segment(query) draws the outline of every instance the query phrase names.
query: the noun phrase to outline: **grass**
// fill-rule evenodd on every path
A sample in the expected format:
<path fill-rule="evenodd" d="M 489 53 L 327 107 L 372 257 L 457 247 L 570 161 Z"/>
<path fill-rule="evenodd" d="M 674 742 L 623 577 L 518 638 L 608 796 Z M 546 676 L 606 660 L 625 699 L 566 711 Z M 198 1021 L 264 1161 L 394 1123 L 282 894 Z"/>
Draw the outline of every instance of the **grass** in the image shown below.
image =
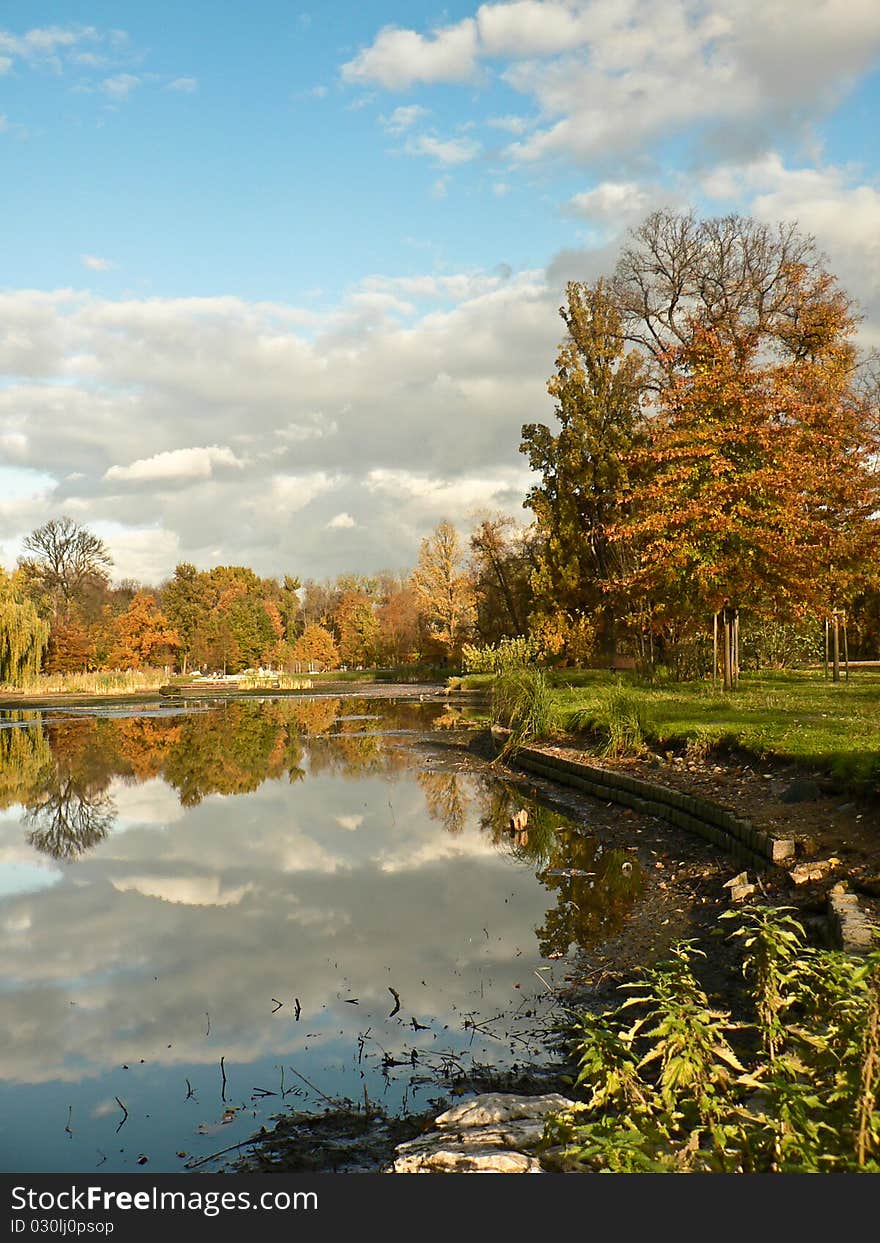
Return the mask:
<path fill-rule="evenodd" d="M 648 743 L 667 750 L 685 746 L 707 750 L 721 746 L 740 749 L 758 757 L 781 760 L 828 772 L 843 781 L 880 781 L 880 675 L 873 671 L 855 671 L 848 682 L 827 682 L 821 672 L 743 673 L 738 691 L 728 694 L 716 693 L 705 683 L 666 684 L 660 687 L 640 687 L 634 677 L 619 676 L 619 684 L 642 703 Z M 557 683 L 554 693 L 564 726 L 576 725 L 589 712 L 600 713 L 613 675 L 598 673 L 593 678 Z"/>
<path fill-rule="evenodd" d="M 81 695 L 106 696 L 124 695 L 146 691 L 153 691 L 168 683 L 168 673 L 163 669 L 147 668 L 139 670 L 91 672 L 54 674 L 41 674 L 31 678 L 21 685 L 0 684 L 0 693 L 18 698 L 76 694 Z"/>
<path fill-rule="evenodd" d="M 560 727 L 567 733 L 588 735 L 605 754 L 637 753 L 642 742 L 658 750 L 692 749 L 707 752 L 717 748 L 738 749 L 761 759 L 781 761 L 828 773 L 843 784 L 880 783 L 880 671 L 853 670 L 849 681 L 827 682 L 821 670 L 743 673 L 738 691 L 724 695 L 705 682 L 643 684 L 635 674 L 612 674 L 602 670 L 548 670 L 552 701 Z M 489 692 L 492 676 L 480 674 L 455 679 L 455 689 Z"/>

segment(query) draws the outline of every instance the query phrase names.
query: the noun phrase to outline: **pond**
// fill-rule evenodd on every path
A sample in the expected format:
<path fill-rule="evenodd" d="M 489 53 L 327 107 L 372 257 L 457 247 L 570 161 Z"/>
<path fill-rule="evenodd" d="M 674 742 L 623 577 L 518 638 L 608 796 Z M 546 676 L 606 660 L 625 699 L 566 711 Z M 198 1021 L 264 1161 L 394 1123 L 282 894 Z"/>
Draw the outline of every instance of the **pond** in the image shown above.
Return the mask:
<path fill-rule="evenodd" d="M 175 1172 L 246 1139 L 284 1109 L 320 1109 L 330 1101 L 372 1102 L 393 1113 L 425 1110 L 454 1073 L 526 1063 L 536 1054 L 570 955 L 618 933 L 642 893 L 643 875 L 632 855 L 606 848 L 592 830 L 525 796 L 469 753 L 457 716 L 439 702 L 322 697 L 0 712 L 0 925 L 3 1003 L 0 1030 L 0 1167 L 5 1172 Z M 527 833 L 514 837 L 507 824 L 524 807 Z"/>

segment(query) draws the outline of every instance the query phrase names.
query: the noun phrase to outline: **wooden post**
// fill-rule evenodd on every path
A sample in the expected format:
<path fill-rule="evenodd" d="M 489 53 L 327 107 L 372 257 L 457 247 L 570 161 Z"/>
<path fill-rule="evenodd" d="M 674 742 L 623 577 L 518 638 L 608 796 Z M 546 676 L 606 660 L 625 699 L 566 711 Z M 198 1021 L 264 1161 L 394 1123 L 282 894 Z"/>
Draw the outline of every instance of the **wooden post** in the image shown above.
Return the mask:
<path fill-rule="evenodd" d="M 847 631 L 846 614 L 844 613 L 842 618 L 843 640 L 843 648 L 845 668 L 845 677 L 848 682 L 849 679 L 849 667 L 848 654 Z"/>
<path fill-rule="evenodd" d="M 725 601 L 723 612 L 723 691 L 728 692 L 733 689 L 732 663 L 733 659 L 732 642 L 732 611 L 729 605 L 729 601 Z"/>
<path fill-rule="evenodd" d="M 718 653 L 718 612 L 713 613 L 713 660 L 712 675 L 713 693 L 717 690 Z"/>
<path fill-rule="evenodd" d="M 832 616 L 833 646 L 832 657 L 833 655 L 833 670 L 832 679 L 835 683 L 840 681 L 840 635 L 839 614 L 835 609 Z"/>
<path fill-rule="evenodd" d="M 824 675 L 826 680 L 828 680 L 829 674 L 829 621 L 827 615 L 824 620 Z"/>
<path fill-rule="evenodd" d="M 732 670 L 734 687 L 738 687 L 740 669 L 739 650 L 739 618 L 738 609 L 734 611 L 733 623 L 733 666 Z"/>

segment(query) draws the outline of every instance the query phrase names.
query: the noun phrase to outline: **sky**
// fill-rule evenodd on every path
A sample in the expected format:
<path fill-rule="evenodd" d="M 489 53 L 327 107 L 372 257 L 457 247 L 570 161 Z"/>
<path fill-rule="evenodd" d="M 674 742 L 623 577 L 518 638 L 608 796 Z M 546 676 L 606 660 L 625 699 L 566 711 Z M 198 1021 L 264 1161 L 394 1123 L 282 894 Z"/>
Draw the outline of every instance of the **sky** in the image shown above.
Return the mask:
<path fill-rule="evenodd" d="M 179 564 L 247 564 L 263 575 L 317 577 L 411 568 L 422 540 L 443 519 L 467 531 L 485 513 L 502 511 L 528 521 L 522 502 L 531 478 L 519 446 L 523 422 L 554 422 L 546 385 L 564 329 L 558 314 L 567 281 L 609 275 L 627 232 L 657 207 L 793 222 L 813 236 L 862 312 L 861 342 L 880 346 L 880 3 L 866 0 L 516 0 L 500 3 L 285 2 L 4 0 L 0 28 L 0 563 L 13 567 L 28 531 L 65 514 L 102 536 L 114 559 L 113 577 L 157 584 Z"/>

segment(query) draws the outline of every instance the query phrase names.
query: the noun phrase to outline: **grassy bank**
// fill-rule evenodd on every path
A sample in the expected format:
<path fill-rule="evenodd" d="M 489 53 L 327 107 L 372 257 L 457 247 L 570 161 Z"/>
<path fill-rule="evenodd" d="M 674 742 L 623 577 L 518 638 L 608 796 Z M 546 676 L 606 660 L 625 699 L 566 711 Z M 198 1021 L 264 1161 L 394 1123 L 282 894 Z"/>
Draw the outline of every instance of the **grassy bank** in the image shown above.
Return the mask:
<path fill-rule="evenodd" d="M 555 730 L 578 736 L 601 751 L 608 748 L 616 733 L 629 738 L 629 750 L 637 749 L 639 741 L 656 750 L 689 748 L 706 752 L 716 747 L 736 748 L 760 758 L 790 762 L 828 773 L 844 782 L 880 781 L 880 673 L 875 670 L 854 670 L 848 682 L 828 682 L 821 671 L 744 673 L 738 691 L 724 695 L 705 683 L 648 684 L 629 674 L 614 675 L 600 670 L 579 671 L 561 670 L 549 673 Z M 475 675 L 455 680 L 460 689 L 492 691 L 492 675 Z"/>
<path fill-rule="evenodd" d="M 30 678 L 21 685 L 0 684 L 0 695 L 5 700 L 42 698 L 63 695 L 84 695 L 96 697 L 105 697 L 136 694 L 140 692 L 155 692 L 169 681 L 167 671 L 163 669 L 147 668 L 139 670 L 91 672 L 56 674 L 43 674 Z"/>

